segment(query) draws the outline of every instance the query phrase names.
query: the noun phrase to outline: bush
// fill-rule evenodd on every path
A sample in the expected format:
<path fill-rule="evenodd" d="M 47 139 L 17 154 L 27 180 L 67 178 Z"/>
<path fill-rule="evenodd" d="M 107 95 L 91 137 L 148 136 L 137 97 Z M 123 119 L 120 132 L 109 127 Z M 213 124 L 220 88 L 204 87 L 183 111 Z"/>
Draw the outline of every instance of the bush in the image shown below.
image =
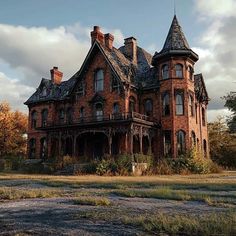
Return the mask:
<path fill-rule="evenodd" d="M 24 159 L 23 157 L 19 156 L 9 156 L 2 158 L 0 161 L 0 170 L 2 171 L 7 170 L 5 171 L 14 170 L 19 170 L 22 166 Z"/>

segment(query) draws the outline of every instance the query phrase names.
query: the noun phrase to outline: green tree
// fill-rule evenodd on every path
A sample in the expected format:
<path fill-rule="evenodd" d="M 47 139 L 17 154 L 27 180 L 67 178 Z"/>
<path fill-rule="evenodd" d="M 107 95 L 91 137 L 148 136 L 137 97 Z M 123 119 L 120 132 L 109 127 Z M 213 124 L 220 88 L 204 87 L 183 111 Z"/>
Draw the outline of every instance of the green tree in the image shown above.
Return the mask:
<path fill-rule="evenodd" d="M 235 168 L 236 166 L 236 137 L 234 134 L 230 133 L 228 128 L 222 117 L 218 117 L 216 121 L 208 124 L 209 138 L 210 151 L 210 155 L 213 161 L 217 162 L 216 163 L 226 167 L 231 167 Z"/>
<path fill-rule="evenodd" d="M 225 101 L 225 107 L 227 107 L 232 113 L 232 115 L 228 117 L 227 122 L 228 125 L 231 132 L 236 132 L 236 92 L 230 92 L 230 93 L 223 97 L 223 98 Z"/>
<path fill-rule="evenodd" d="M 26 140 L 27 120 L 27 116 L 24 114 L 18 111 L 12 111 L 9 104 L 7 102 L 3 102 L 1 103 L 0 104 L 0 157 L 4 157 L 10 155 L 25 155 L 26 153 L 26 146 L 27 138 Z"/>

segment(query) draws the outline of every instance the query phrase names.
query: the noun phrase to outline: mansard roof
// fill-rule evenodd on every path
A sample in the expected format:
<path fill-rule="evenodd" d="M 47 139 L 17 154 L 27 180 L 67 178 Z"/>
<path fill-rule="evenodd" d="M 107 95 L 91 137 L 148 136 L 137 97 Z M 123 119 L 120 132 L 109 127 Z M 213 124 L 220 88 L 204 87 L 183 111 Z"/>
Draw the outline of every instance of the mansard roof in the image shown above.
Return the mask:
<path fill-rule="evenodd" d="M 153 64 L 157 63 L 155 61 L 156 59 L 160 59 L 166 56 L 173 55 L 186 55 L 191 57 L 194 61 L 198 61 L 198 55 L 194 52 L 191 49 L 183 32 L 182 28 L 179 23 L 177 18 L 175 14 L 170 27 L 170 28 L 163 47 L 161 51 L 158 53 L 156 52 L 153 58 Z"/>

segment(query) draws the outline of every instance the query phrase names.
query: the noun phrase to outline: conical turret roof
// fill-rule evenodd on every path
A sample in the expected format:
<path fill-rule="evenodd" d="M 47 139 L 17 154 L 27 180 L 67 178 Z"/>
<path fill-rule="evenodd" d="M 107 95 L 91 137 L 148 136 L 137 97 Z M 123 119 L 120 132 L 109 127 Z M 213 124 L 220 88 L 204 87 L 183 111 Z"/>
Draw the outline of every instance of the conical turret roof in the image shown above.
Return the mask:
<path fill-rule="evenodd" d="M 190 48 L 185 36 L 179 23 L 175 14 L 171 25 L 165 42 L 162 51 L 171 50 L 189 50 Z"/>
<path fill-rule="evenodd" d="M 165 56 L 182 55 L 186 55 L 191 57 L 194 61 L 198 61 L 198 55 L 192 51 L 189 45 L 180 25 L 177 19 L 176 15 L 175 14 L 170 27 L 170 28 L 163 47 L 161 51 L 158 54 L 157 51 L 153 57 L 153 64 L 155 64 L 156 59 L 159 59 Z"/>

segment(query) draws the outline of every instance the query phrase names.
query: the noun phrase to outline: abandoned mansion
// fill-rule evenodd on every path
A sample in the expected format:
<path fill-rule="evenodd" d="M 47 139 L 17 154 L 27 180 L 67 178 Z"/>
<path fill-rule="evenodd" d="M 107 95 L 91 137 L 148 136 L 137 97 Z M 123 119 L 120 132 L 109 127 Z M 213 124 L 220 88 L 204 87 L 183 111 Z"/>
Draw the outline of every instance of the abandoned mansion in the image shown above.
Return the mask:
<path fill-rule="evenodd" d="M 39 86 L 35 92 L 25 103 L 29 109 L 28 150 L 29 158 L 44 159 L 68 155 L 78 158 L 86 156 L 91 159 L 104 157 L 104 155 L 131 154 L 139 153 L 144 154 L 153 154 L 155 158 L 168 157 L 177 157 L 195 146 L 197 150 L 207 157 L 209 152 L 206 113 L 209 99 L 202 74 L 194 74 L 194 65 L 199 59 L 197 54 L 191 50 L 182 30 L 175 15 L 163 47 L 160 52 L 151 55 L 142 48 L 138 46 L 137 41 L 134 37 L 124 38 L 124 45 L 117 49 L 113 46 L 114 36 L 109 33 L 104 34 L 99 26 L 94 26 L 91 36 L 91 47 L 79 71 L 74 74 L 70 79 L 62 81 L 63 73 L 55 66 L 51 70 L 51 79 L 42 79 Z"/>

